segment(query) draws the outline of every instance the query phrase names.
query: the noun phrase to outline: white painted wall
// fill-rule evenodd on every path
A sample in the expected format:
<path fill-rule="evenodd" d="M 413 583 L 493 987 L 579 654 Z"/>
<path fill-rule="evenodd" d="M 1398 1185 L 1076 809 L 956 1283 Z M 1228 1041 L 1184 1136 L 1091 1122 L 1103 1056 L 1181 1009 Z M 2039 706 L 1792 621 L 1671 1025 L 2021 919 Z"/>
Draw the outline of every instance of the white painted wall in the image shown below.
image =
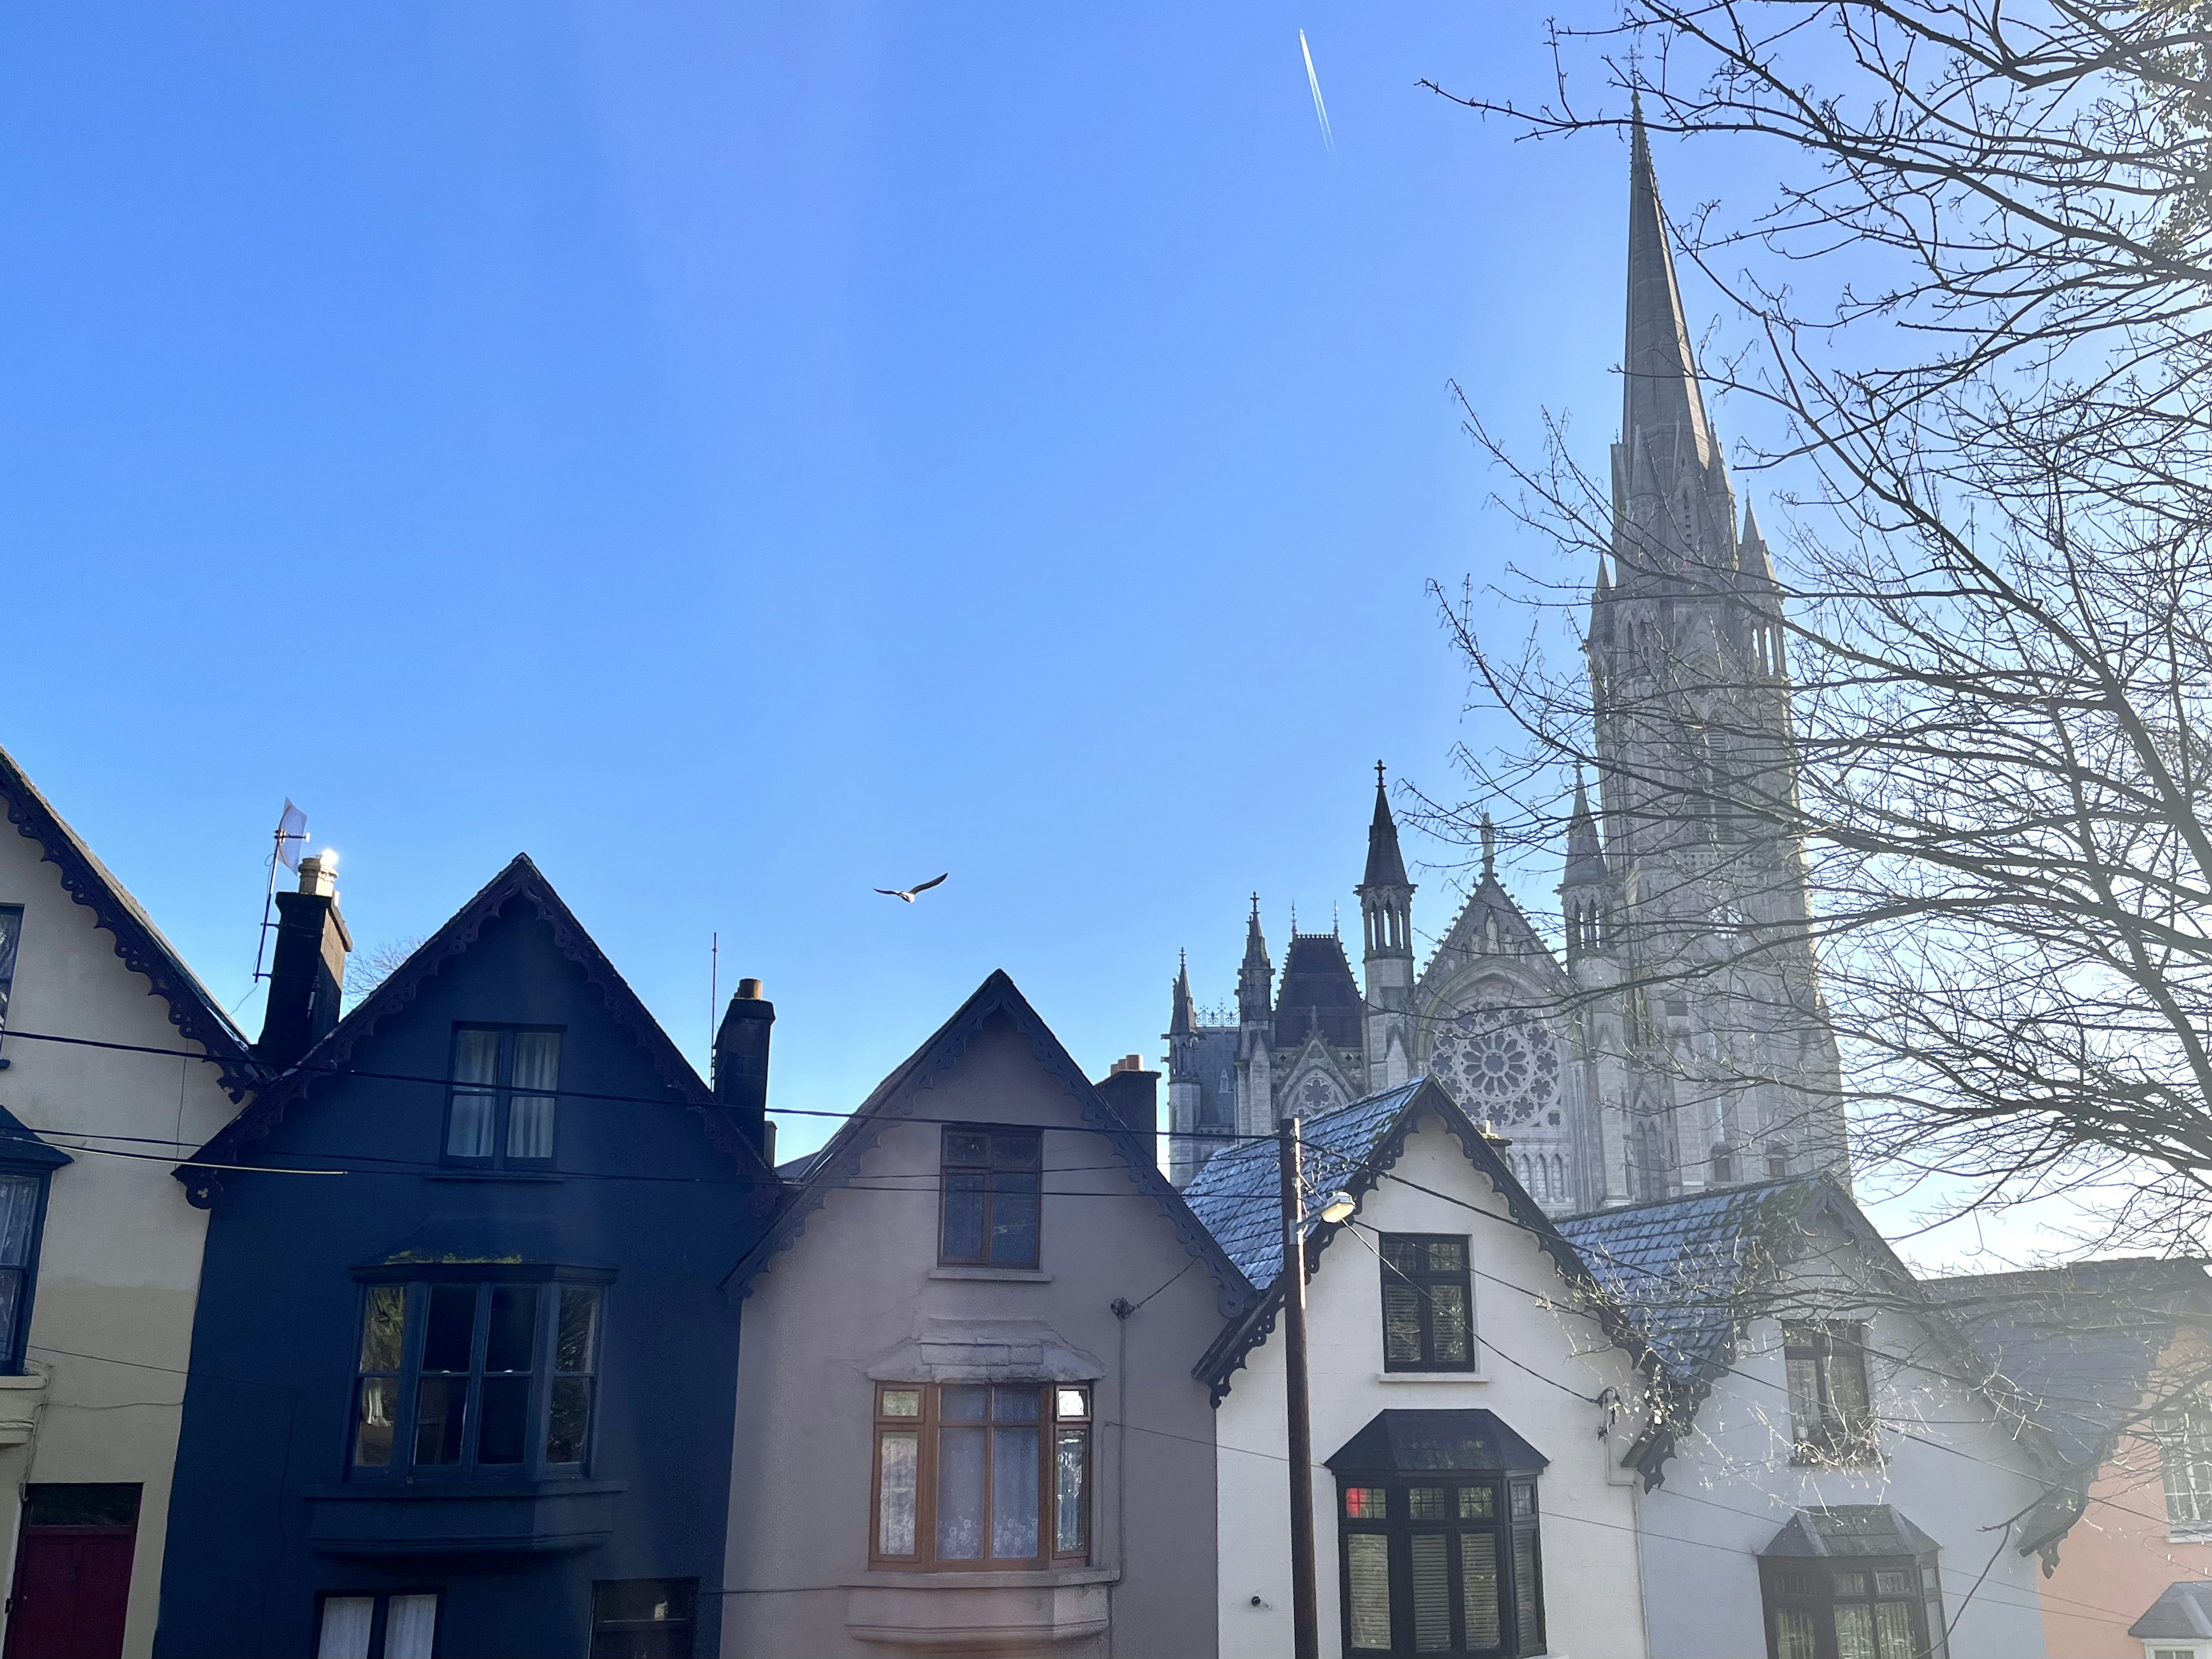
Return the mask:
<path fill-rule="evenodd" d="M 75 1163 L 54 1173 L 29 1336 L 29 1366 L 49 1379 L 31 1445 L 0 1455 L 0 1571 L 13 1577 L 22 1482 L 136 1482 L 143 1486 L 125 1651 L 134 1657 L 150 1652 L 158 1607 L 161 1559 L 204 1234 L 205 1215 L 190 1206 L 167 1161 L 106 1156 L 70 1147 Z M 8 1022 L 18 1030 L 174 1049 L 191 1048 L 169 1021 L 167 1005 L 115 954 L 115 942 L 65 890 L 37 842 L 0 823 L 0 902 L 26 909 Z M 238 1109 L 218 1086 L 216 1067 L 204 1062 L 9 1038 L 0 1042 L 10 1066 L 0 1073 L 0 1100 L 27 1126 L 64 1143 L 82 1132 L 143 1139 L 100 1143 L 159 1155 L 173 1141 L 192 1147 L 213 1134 Z"/>
<path fill-rule="evenodd" d="M 1949 1363 L 1916 1320 L 1898 1312 L 1869 1312 L 1869 1382 L 1884 1428 L 1879 1468 L 1824 1471 L 1792 1467 L 1780 1321 L 1750 1321 L 1733 1369 L 1700 1408 L 1692 1433 L 1665 1470 L 1665 1484 L 1641 1504 L 1652 1659 L 1762 1659 L 1766 1651 L 1756 1556 L 1798 1508 L 1857 1504 L 1887 1504 L 1941 1544 L 1940 1567 L 1952 1659 L 2039 1659 L 2045 1650 L 2034 1558 L 2022 1558 L 1996 1527 L 2026 1509 L 2045 1490 L 2030 1460 L 1976 1392 L 1939 1374 Z M 1849 1265 L 1851 1248 L 1838 1237 L 1831 1255 L 1800 1278 Z M 1881 1353 L 1902 1356 L 1910 1364 L 1883 1361 Z"/>
<path fill-rule="evenodd" d="M 1334 1478 L 1322 1464 L 1382 1409 L 1488 1408 L 1551 1459 L 1539 1486 L 1548 1651 L 1571 1659 L 1639 1659 L 1645 1650 L 1640 1613 L 1634 1488 L 1610 1468 L 1626 1442 L 1599 1437 L 1605 1414 L 1590 1401 L 1607 1389 L 1632 1389 L 1632 1369 L 1590 1319 L 1553 1306 L 1567 1294 L 1558 1272 L 1450 1136 L 1431 1122 L 1412 1135 L 1394 1174 L 1479 1207 L 1480 1214 L 1385 1176 L 1354 1217 L 1361 1230 L 1469 1235 L 1482 1380 L 1392 1381 L 1383 1372 L 1380 1261 L 1355 1238 L 1340 1235 L 1327 1248 L 1308 1289 L 1321 1650 L 1333 1659 L 1343 1652 Z M 1223 1659 L 1277 1659 L 1292 1649 L 1280 1327 L 1233 1377 L 1231 1393 L 1218 1408 L 1220 1650 Z"/>

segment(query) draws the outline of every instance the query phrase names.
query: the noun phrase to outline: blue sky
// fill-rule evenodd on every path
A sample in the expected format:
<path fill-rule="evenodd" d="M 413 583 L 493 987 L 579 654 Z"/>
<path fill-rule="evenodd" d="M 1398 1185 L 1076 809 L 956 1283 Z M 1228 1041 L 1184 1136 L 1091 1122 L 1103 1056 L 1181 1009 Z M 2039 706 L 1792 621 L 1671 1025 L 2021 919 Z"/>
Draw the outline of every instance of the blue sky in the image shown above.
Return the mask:
<path fill-rule="evenodd" d="M 363 945 L 427 933 L 518 849 L 534 856 L 682 1045 L 705 1060 L 710 933 L 720 931 L 723 985 L 757 974 L 779 1006 L 773 1090 L 778 1106 L 845 1110 L 996 966 L 1008 969 L 1094 1074 L 1125 1051 L 1158 1055 L 1178 946 L 1206 1002 L 1227 998 L 1253 889 L 1275 943 L 1352 903 L 1376 761 L 1449 795 L 1451 746 L 1501 736 L 1475 714 L 1425 588 L 1547 557 L 1498 512 L 1447 392 L 1455 378 L 1499 428 L 1533 445 L 1542 408 L 1571 413 L 1584 459 L 1601 462 L 1615 421 L 1626 152 L 1607 138 L 1533 146 L 1417 87 L 1422 76 L 1492 95 L 1549 88 L 1542 6 L 1001 7 L 476 4 L 12 9 L 0 29 L 0 532 L 6 551 L 7 744 L 247 1024 L 270 827 L 288 793 L 340 854 L 346 915 Z M 1662 183 L 1678 206 L 1731 188 L 1722 155 L 1660 151 Z M 1449 918 L 1451 874 L 1425 871 L 1415 921 L 1432 934 Z M 1337 140 L 1323 147 L 1298 52 L 1310 37 Z M 912 908 L 873 895 L 950 869 L 951 882 Z M 826 1132 L 789 1120 L 787 1149 Z"/>

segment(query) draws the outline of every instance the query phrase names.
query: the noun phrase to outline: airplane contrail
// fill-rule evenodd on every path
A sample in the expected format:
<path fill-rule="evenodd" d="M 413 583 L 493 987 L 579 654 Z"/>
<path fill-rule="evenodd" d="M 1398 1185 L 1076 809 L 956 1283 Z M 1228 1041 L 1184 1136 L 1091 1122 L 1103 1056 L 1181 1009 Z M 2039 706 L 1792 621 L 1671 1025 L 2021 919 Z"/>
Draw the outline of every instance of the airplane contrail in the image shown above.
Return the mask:
<path fill-rule="evenodd" d="M 1332 156 L 1334 152 L 1333 135 L 1310 52 L 1304 30 L 1299 28 L 1298 35 L 1310 87 L 1317 118 L 1325 143 Z"/>

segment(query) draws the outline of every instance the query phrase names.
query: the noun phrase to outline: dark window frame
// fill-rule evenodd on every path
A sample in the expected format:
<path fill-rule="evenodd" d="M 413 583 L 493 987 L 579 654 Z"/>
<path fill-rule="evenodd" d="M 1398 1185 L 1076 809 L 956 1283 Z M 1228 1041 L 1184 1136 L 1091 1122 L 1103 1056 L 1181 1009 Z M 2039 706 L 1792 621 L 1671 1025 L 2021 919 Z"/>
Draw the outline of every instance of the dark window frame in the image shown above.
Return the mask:
<path fill-rule="evenodd" d="M 44 1232 L 50 1208 L 52 1176 L 55 1170 L 74 1160 L 38 1141 L 9 1139 L 0 1152 L 0 1177 L 21 1178 L 34 1187 L 21 1263 L 0 1265 L 0 1285 L 12 1276 L 18 1283 L 12 1326 L 0 1330 L 0 1375 L 21 1376 L 25 1371 L 42 1257 Z"/>
<path fill-rule="evenodd" d="M 1035 1270 L 1042 1261 L 1043 1130 L 1020 1126 L 962 1124 L 944 1126 L 940 1139 L 939 1261 L 941 1266 Z M 1030 1249 L 1025 1256 L 998 1254 L 998 1200 L 1018 1195 L 1019 1183 L 1025 1183 L 1030 1208 Z M 977 1255 L 955 1254 L 951 1248 L 956 1206 L 971 1194 L 980 1198 Z M 1000 1158 L 1000 1144 L 1024 1141 L 1035 1150 L 1026 1162 Z M 981 1136 L 985 1148 L 981 1160 L 956 1152 L 960 1140 Z"/>
<path fill-rule="evenodd" d="M 345 1480 L 360 1483 L 445 1484 L 577 1479 L 586 1477 L 595 1451 L 611 1273 L 571 1269 L 526 1268 L 503 1272 L 478 1264 L 457 1265 L 443 1271 L 410 1275 L 362 1275 L 351 1357 L 354 1376 L 340 1459 Z M 475 1290 L 466 1373 L 433 1372 L 433 1376 L 459 1376 L 464 1382 L 459 1459 L 452 1462 L 418 1462 L 419 1414 L 429 1306 L 434 1291 L 459 1285 Z M 517 1287 L 533 1287 L 537 1297 L 523 1422 L 524 1454 L 517 1462 L 488 1462 L 481 1456 L 483 1383 L 520 1372 L 486 1372 L 493 1291 Z M 580 1459 L 552 1462 L 550 1450 L 557 1384 L 580 1377 L 586 1382 L 586 1419 Z M 575 1371 L 560 1366 L 563 1297 L 566 1293 L 586 1293 L 593 1299 L 587 1370 Z M 370 1386 L 387 1381 L 391 1439 L 385 1462 L 358 1461 Z M 402 1316 L 394 1365 L 370 1364 L 368 1328 L 371 1312 L 396 1290 Z"/>
<path fill-rule="evenodd" d="M 927 1572 L 970 1571 L 1042 1571 L 1089 1565 L 1097 1506 L 1095 1385 L 1091 1382 L 1049 1382 L 1023 1380 L 981 1385 L 888 1382 L 877 1384 L 872 1443 L 868 1546 L 872 1569 Z M 941 1415 L 941 1389 L 949 1385 L 1038 1389 L 1038 1555 L 1024 1559 L 988 1554 L 971 1559 L 939 1557 L 936 1553 L 936 1509 L 939 1436 L 944 1428 L 969 1426 L 968 1419 L 949 1424 Z M 884 1551 L 883 1481 L 886 1435 L 915 1436 L 914 1552 L 906 1555 Z M 1059 1501 L 1061 1439 L 1073 1433 L 1082 1436 L 1079 1546 L 1062 1549 Z M 889 1410 L 893 1397 L 918 1394 L 916 1412 Z M 1081 1415 L 1063 1410 L 1063 1396 L 1073 1391 L 1083 1396 Z M 986 1538 L 990 1526 L 988 1504 L 995 1483 L 986 1474 Z"/>
<path fill-rule="evenodd" d="M 1802 1611 L 1812 1620 L 1815 1659 L 1840 1659 L 1835 1610 L 1838 1605 L 1909 1604 L 1911 1627 L 1908 1659 L 1945 1659 L 1948 1650 L 1937 1556 L 1930 1553 L 1920 1555 L 1825 1557 L 1761 1557 L 1759 1561 L 1762 1614 L 1769 1659 L 1782 1659 L 1782 1614 Z M 1877 1574 L 1907 1574 L 1912 1582 L 1907 1590 L 1879 1594 Z M 1856 1577 L 1860 1588 L 1851 1591 L 1846 1583 Z M 1880 1659 L 1890 1659 L 1887 1650 L 1876 1647 Z M 1878 1615 L 1869 1612 L 1870 1626 Z"/>
<path fill-rule="evenodd" d="M 368 1651 L 371 1659 L 381 1659 L 386 1651 L 390 1603 L 394 1597 L 429 1595 L 436 1601 L 433 1617 L 432 1655 L 441 1654 L 444 1648 L 445 1618 L 443 1602 L 443 1585 L 415 1585 L 392 1588 L 336 1588 L 318 1591 L 315 1595 L 311 1651 L 320 1651 L 325 1606 L 332 1600 L 370 1600 L 374 1603 Z"/>
<path fill-rule="evenodd" d="M 592 1582 L 590 1659 L 632 1659 L 640 1655 L 653 1656 L 653 1659 L 690 1659 L 696 1641 L 700 1581 L 696 1577 L 672 1578 L 635 1578 Z M 680 1617 L 638 1619 L 611 1617 L 603 1609 L 609 1592 L 641 1585 L 665 1586 L 681 1596 L 684 1611 Z"/>
<path fill-rule="evenodd" d="M 1341 1651 L 1353 1659 L 1431 1659 L 1431 1656 L 1469 1656 L 1473 1659 L 1515 1659 L 1547 1651 L 1538 1479 L 1534 1474 L 1446 1472 L 1417 1474 L 1339 1471 L 1337 1503 Z M 1355 1535 L 1385 1536 L 1392 1644 L 1383 1648 L 1354 1645 L 1350 1541 Z M 1492 1559 L 1498 1577 L 1498 1644 L 1474 1648 L 1467 1644 L 1461 1534 L 1486 1534 L 1494 1539 Z M 1413 1598 L 1413 1539 L 1443 1535 L 1449 1642 L 1443 1647 L 1418 1645 Z M 1382 1516 L 1352 1515 L 1352 1493 L 1380 1492 L 1386 1505 Z M 1440 1513 L 1414 1516 L 1412 1493 L 1441 1492 Z M 1480 1515 L 1465 1514 L 1461 1492 L 1486 1492 L 1489 1511 Z"/>
<path fill-rule="evenodd" d="M 1378 1236 L 1385 1372 L 1477 1372 L 1480 1356 L 1471 1270 L 1471 1236 L 1424 1233 L 1382 1233 Z M 1462 1295 L 1464 1358 L 1450 1359 L 1438 1358 L 1437 1287 L 1457 1288 Z M 1394 1298 L 1403 1307 L 1409 1304 L 1418 1321 L 1416 1355 L 1410 1358 L 1393 1358 L 1391 1335 Z M 1435 1247 L 1456 1247 L 1460 1264 L 1456 1268 L 1435 1267 Z M 1419 1265 L 1410 1267 L 1401 1257 L 1418 1252 Z"/>
<path fill-rule="evenodd" d="M 468 1170 L 546 1171 L 556 1167 L 561 1121 L 559 1057 L 556 1054 L 553 1090 L 516 1089 L 514 1079 L 516 1037 L 524 1035 L 551 1035 L 566 1048 L 566 1028 L 557 1025 L 465 1021 L 454 1023 L 449 1054 L 447 1098 L 440 1144 L 440 1162 L 448 1167 Z M 552 1123 L 549 1150 L 542 1158 L 512 1157 L 508 1151 L 514 1104 L 518 1093 L 526 1099 L 550 1101 Z M 487 1156 L 457 1153 L 453 1149 L 457 1106 L 465 1097 L 472 1099 L 489 1097 L 492 1105 L 491 1152 Z M 460 1078 L 460 1047 L 464 1033 L 493 1033 L 499 1038 L 494 1079 L 488 1083 Z"/>
<path fill-rule="evenodd" d="M 1879 1425 L 1863 1321 L 1787 1322 L 1784 1323 L 1784 1391 L 1790 1411 L 1793 1463 L 1823 1467 L 1869 1465 L 1881 1462 Z M 1861 1401 L 1856 1410 L 1833 1398 L 1833 1366 L 1841 1360 L 1855 1377 Z M 1806 1367 L 1813 1385 L 1809 1399 L 1800 1388 L 1798 1367 Z"/>
<path fill-rule="evenodd" d="M 0 1033 L 6 1030 L 14 978 L 19 961 L 22 932 L 25 922 L 26 907 L 21 904 L 0 904 Z M 11 931 L 6 925 L 11 919 L 14 924 Z"/>

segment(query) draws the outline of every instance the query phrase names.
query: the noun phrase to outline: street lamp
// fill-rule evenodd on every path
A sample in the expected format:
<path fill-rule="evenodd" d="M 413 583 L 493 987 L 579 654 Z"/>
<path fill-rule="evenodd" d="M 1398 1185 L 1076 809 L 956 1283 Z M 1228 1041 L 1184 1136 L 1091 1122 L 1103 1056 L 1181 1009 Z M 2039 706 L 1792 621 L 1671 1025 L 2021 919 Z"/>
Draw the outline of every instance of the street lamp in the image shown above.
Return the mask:
<path fill-rule="evenodd" d="M 1284 1324 L 1285 1344 L 1285 1394 L 1291 1555 L 1294 1659 L 1318 1659 L 1317 1592 L 1307 1356 L 1305 1261 L 1302 1190 L 1299 1164 L 1299 1119 L 1292 1115 L 1279 1124 L 1279 1171 L 1283 1243 Z"/>

